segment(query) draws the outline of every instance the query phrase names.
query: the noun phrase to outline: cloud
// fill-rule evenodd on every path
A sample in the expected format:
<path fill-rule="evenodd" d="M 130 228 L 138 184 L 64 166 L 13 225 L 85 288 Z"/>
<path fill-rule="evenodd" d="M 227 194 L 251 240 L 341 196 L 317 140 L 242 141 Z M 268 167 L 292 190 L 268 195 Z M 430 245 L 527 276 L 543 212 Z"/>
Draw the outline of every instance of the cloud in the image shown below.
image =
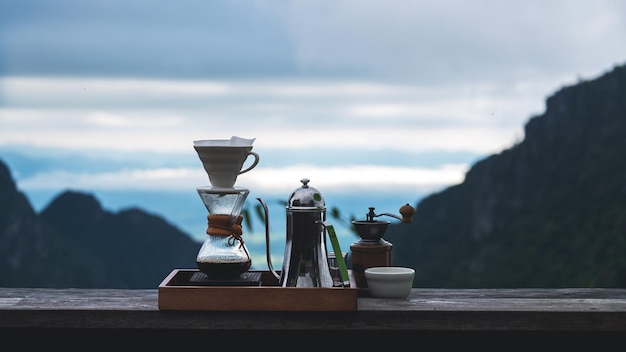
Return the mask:
<path fill-rule="evenodd" d="M 428 90 L 424 87 L 361 82 L 327 81 L 320 82 L 294 81 L 188 81 L 88 78 L 57 79 L 52 78 L 11 77 L 0 80 L 5 92 L 4 107 L 0 108 L 0 121 L 5 126 L 0 132 L 0 144 L 29 144 L 43 147 L 159 151 L 186 151 L 194 139 L 227 138 L 233 135 L 255 138 L 260 147 L 290 149 L 326 147 L 345 148 L 360 148 L 366 150 L 388 149 L 415 153 L 429 150 L 470 151 L 476 153 L 492 153 L 511 145 L 519 136 L 527 112 L 540 106 L 541 99 L 533 97 L 529 90 L 518 89 L 515 96 L 494 97 L 494 88 L 476 86 L 470 96 L 461 94 L 466 88 Z"/>
<path fill-rule="evenodd" d="M 234 77 L 291 73 L 290 44 L 284 35 L 280 23 L 249 1 L 208 1 L 182 0 L 175 3 L 164 1 L 124 1 L 114 0 L 96 4 L 64 0 L 54 1 L 34 0 L 24 4 L 4 0 L 0 17 L 0 49 L 2 53 L 4 75 L 34 75 L 91 76 L 95 74 L 119 77 L 184 77 L 188 78 L 225 76 Z"/>
<path fill-rule="evenodd" d="M 279 194 L 285 192 L 285 185 L 291 185 L 295 188 L 299 186 L 299 180 L 306 177 L 312 180 L 311 184 L 329 191 L 348 193 L 352 192 L 393 190 L 397 192 L 401 190 L 424 193 L 450 185 L 462 182 L 468 165 L 445 165 L 431 169 L 416 167 L 393 167 L 377 165 L 354 165 L 327 168 L 306 164 L 296 164 L 288 167 L 277 168 L 269 167 L 258 167 L 238 177 L 237 186 L 249 188 L 261 193 Z M 124 169 L 108 172 L 78 172 L 58 171 L 42 172 L 19 180 L 18 187 L 26 191 L 69 189 L 91 191 L 117 191 L 121 190 L 166 192 L 171 191 L 187 191 L 191 188 L 211 185 L 203 169 L 199 166 L 198 168 L 164 168 L 142 169 Z"/>
<path fill-rule="evenodd" d="M 311 180 L 311 185 L 335 192 L 362 192 L 368 190 L 384 191 L 389 190 L 426 193 L 449 185 L 461 183 L 468 168 L 467 165 L 454 165 L 446 164 L 430 169 L 418 167 L 392 167 L 380 165 L 352 165 L 332 167 L 320 167 L 308 164 L 297 164 L 284 168 L 259 168 L 239 176 L 238 183 L 248 185 L 253 189 L 259 189 L 265 192 L 277 193 L 284 189 L 286 184 L 298 184 L 294 182 L 306 177 Z"/>
<path fill-rule="evenodd" d="M 33 0 L 27 3 L 3 0 L 0 22 L 0 49 L 3 75 L 37 75 L 207 79 L 308 77 L 403 81 L 431 86 L 473 82 L 502 82 L 510 84 L 518 80 L 544 77 L 559 81 L 576 75 L 589 76 L 597 75 L 599 69 L 621 62 L 626 56 L 624 44 L 626 3 L 615 0 L 588 1 L 584 0 L 517 1 L 472 0 L 416 1 L 409 0 L 373 1 L 346 0 L 328 1 L 177 1 L 133 2 L 114 0 L 96 4 L 64 0 L 53 1 Z"/>
<path fill-rule="evenodd" d="M 255 148 L 262 156 L 263 166 L 254 171 L 264 179 L 293 183 L 305 175 L 330 187 L 349 188 L 348 180 L 372 187 L 425 188 L 459 180 L 463 170 L 480 155 L 496 153 L 522 140 L 524 124 L 530 117 L 543 112 L 545 98 L 562 86 L 583 78 L 592 78 L 626 59 L 626 2 L 612 0 L 495 1 L 491 0 L 392 1 L 190 1 L 111 1 L 94 3 L 34 0 L 25 2 L 0 0 L 0 147 L 68 151 L 96 161 L 115 156 L 128 164 L 90 173 L 50 170 L 20 181 L 29 187 L 72 185 L 151 188 L 185 182 L 202 183 L 205 178 L 191 149 L 193 140 L 237 136 L 256 139 Z M 254 186 L 272 188 L 272 183 L 261 184 L 250 174 L 241 178 Z M 452 171 L 443 165 L 458 165 Z"/>
<path fill-rule="evenodd" d="M 431 85 L 448 84 L 454 82 L 511 82 L 522 79 L 545 76 L 555 79 L 574 74 L 597 75 L 597 68 L 619 62 L 626 57 L 626 49 L 623 44 L 626 31 L 626 5 L 619 1 L 489 1 L 370 1 L 344 0 L 329 2 L 293 1 L 283 14 L 289 26 L 298 63 L 302 69 L 313 72 L 351 72 L 381 79 L 394 79 Z"/>

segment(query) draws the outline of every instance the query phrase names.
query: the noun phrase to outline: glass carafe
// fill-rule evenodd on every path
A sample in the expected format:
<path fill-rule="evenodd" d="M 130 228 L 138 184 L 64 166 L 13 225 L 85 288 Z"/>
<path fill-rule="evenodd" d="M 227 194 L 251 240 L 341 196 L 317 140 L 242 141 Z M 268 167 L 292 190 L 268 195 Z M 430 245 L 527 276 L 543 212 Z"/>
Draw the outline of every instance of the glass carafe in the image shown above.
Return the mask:
<path fill-rule="evenodd" d="M 248 189 L 239 187 L 227 188 L 202 187 L 197 190 L 209 213 L 208 218 L 207 237 L 200 249 L 196 261 L 199 270 L 204 273 L 211 279 L 236 279 L 251 268 L 251 258 L 242 237 L 242 217 L 240 213 L 244 203 L 249 193 Z"/>

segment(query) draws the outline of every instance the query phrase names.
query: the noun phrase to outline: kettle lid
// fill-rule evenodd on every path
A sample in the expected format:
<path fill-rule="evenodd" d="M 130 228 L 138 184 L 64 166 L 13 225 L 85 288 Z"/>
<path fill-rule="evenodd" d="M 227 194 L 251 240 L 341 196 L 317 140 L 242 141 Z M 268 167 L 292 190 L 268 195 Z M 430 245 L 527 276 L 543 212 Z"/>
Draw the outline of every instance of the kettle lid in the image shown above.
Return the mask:
<path fill-rule="evenodd" d="M 323 197 L 319 191 L 315 188 L 308 185 L 310 180 L 308 178 L 304 178 L 300 180 L 303 185 L 297 189 L 292 192 L 289 198 L 287 208 L 293 209 L 294 208 L 302 209 L 319 210 L 325 210 L 325 201 Z"/>

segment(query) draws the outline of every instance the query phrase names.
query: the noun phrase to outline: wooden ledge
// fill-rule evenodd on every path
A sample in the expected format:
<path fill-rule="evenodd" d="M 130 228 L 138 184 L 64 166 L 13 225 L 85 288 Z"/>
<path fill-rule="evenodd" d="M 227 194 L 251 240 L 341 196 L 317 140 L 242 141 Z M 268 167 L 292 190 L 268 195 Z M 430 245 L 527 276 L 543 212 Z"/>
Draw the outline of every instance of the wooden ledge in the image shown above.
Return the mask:
<path fill-rule="evenodd" d="M 414 288 L 407 300 L 393 300 L 358 297 L 356 311 L 330 311 L 316 312 L 284 311 L 259 312 L 243 311 L 160 311 L 158 307 L 158 290 L 79 289 L 0 288 L 0 329 L 32 329 L 47 328 L 70 329 L 137 329 L 223 331 L 243 329 L 247 331 L 287 330 L 371 331 L 389 331 L 530 332 L 534 331 L 557 332 L 626 332 L 626 289 L 426 289 Z"/>

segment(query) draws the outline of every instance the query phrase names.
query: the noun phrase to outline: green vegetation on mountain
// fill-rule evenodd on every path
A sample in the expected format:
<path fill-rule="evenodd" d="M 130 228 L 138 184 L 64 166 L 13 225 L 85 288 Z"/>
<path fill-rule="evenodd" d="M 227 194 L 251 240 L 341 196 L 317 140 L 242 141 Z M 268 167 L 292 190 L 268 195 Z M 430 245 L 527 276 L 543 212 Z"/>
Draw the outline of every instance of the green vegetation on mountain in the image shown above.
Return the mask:
<path fill-rule="evenodd" d="M 626 287 L 626 66 L 620 66 L 596 79 L 563 88 L 547 100 L 545 113 L 531 118 L 525 126 L 525 137 L 523 141 L 496 155 L 492 155 L 476 163 L 466 175 L 464 182 L 424 198 L 417 206 L 413 223 L 389 226 L 386 238 L 394 244 L 393 264 L 414 267 L 417 271 L 414 286 L 420 287 L 470 288 L 545 287 Z"/>

